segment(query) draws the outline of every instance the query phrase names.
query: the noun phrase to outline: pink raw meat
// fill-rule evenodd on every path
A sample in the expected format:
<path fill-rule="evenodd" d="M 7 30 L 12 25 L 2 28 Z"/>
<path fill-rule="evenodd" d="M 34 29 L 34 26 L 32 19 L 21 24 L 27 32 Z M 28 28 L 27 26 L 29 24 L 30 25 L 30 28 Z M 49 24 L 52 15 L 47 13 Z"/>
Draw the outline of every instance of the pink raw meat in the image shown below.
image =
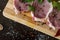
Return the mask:
<path fill-rule="evenodd" d="M 50 3 L 46 0 L 43 1 L 43 3 L 39 3 L 38 0 L 35 0 L 33 3 L 34 8 L 35 6 L 35 11 L 31 13 L 33 18 L 34 18 L 35 21 L 40 21 L 44 21 L 44 19 L 46 19 L 51 11 L 52 11 L 53 7 L 52 8 L 52 3 Z M 42 19 L 42 20 L 41 20 L 41 19 Z"/>

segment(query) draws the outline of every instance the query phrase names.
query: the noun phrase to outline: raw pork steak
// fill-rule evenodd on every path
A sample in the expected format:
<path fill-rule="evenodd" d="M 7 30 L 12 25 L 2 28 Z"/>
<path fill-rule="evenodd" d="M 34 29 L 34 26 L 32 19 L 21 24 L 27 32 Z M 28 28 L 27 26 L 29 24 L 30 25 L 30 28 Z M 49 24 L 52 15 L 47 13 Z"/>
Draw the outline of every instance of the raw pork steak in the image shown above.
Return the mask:
<path fill-rule="evenodd" d="M 43 3 L 39 3 L 38 0 L 35 0 L 33 3 L 34 8 L 35 6 L 35 10 L 36 11 L 32 12 L 32 17 L 33 17 L 35 21 L 40 21 L 44 22 L 44 21 L 48 16 L 50 12 L 51 12 L 53 8 L 52 3 L 49 3 L 48 0 L 44 0 Z"/>
<path fill-rule="evenodd" d="M 25 12 L 23 11 L 28 12 L 29 11 L 29 7 L 27 6 L 32 5 L 33 2 L 23 2 L 23 0 L 14 0 L 14 4 L 15 12 L 21 11 Z"/>
<path fill-rule="evenodd" d="M 55 7 L 52 12 L 52 13 L 49 14 L 48 23 L 49 21 L 49 26 L 56 27 L 54 28 L 60 29 L 60 10 L 57 10 Z"/>

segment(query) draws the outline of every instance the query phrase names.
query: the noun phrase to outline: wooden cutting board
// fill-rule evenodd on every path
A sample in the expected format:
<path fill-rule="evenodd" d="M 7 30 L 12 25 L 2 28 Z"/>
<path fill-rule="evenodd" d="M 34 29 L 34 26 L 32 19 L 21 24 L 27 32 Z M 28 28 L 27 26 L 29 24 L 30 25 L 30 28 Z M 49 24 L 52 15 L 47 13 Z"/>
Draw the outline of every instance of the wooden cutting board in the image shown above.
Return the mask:
<path fill-rule="evenodd" d="M 6 6 L 3 12 L 3 16 L 5 16 L 5 17 L 15 21 L 17 22 L 25 25 L 36 30 L 44 33 L 53 37 L 54 37 L 55 33 L 56 35 L 57 29 L 55 31 L 49 28 L 45 23 L 43 26 L 41 22 L 35 22 L 32 18 L 30 13 L 21 14 L 17 14 L 16 16 L 13 6 L 13 0 L 9 0 L 9 1 Z M 55 38 L 60 39 L 60 35 L 59 37 L 55 37 Z"/>

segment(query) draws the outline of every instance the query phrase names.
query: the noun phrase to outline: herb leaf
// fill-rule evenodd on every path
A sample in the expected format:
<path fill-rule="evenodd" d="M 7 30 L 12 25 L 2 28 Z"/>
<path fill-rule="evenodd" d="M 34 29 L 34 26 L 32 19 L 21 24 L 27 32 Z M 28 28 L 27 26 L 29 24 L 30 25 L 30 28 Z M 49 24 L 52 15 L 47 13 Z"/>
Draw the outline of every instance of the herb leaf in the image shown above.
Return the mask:
<path fill-rule="evenodd" d="M 30 5 L 29 6 L 29 10 L 31 11 L 35 11 L 35 7 L 34 7 Z"/>
<path fill-rule="evenodd" d="M 42 3 L 44 1 L 42 0 L 38 0 L 39 3 Z"/>
<path fill-rule="evenodd" d="M 52 3 L 54 8 L 55 6 L 59 11 L 60 9 L 60 3 L 53 1 Z"/>
<path fill-rule="evenodd" d="M 48 0 L 48 2 L 52 2 L 52 0 Z"/>
<path fill-rule="evenodd" d="M 60 3 L 56 3 L 59 5 L 57 5 L 57 9 L 60 10 Z"/>
<path fill-rule="evenodd" d="M 31 2 L 35 0 L 33 0 L 22 0 L 22 2 Z"/>
<path fill-rule="evenodd" d="M 53 1 L 53 3 L 52 1 L 53 7 L 57 7 L 57 2 Z"/>

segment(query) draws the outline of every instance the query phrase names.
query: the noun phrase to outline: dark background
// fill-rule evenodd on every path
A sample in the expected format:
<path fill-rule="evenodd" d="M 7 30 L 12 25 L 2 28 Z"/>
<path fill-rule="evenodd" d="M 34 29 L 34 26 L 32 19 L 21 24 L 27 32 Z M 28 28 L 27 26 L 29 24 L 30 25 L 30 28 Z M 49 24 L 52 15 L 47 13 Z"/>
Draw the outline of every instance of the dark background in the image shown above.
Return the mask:
<path fill-rule="evenodd" d="M 1 31 L 0 32 L 0 40 L 59 40 L 57 39 L 56 39 L 43 33 L 37 31 L 26 26 L 18 23 L 6 18 L 2 15 L 3 10 L 6 5 L 8 1 L 9 0 L 0 0 L 0 11 L 1 9 L 0 14 L 0 24 L 2 24 L 4 29 Z"/>

